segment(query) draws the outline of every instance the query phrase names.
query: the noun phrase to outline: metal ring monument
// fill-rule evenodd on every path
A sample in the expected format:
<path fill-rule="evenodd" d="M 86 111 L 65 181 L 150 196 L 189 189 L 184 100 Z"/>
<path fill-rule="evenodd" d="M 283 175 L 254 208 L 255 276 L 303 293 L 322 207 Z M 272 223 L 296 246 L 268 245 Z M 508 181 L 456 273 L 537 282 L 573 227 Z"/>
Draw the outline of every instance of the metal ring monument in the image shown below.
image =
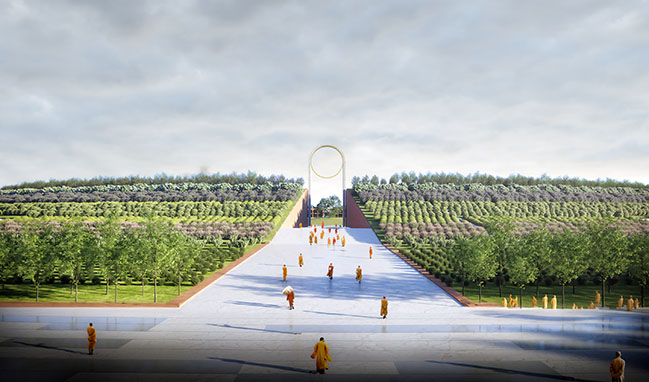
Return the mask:
<path fill-rule="evenodd" d="M 346 164 L 344 155 L 340 149 L 332 145 L 322 145 L 315 148 L 312 152 L 309 158 L 308 169 L 308 209 L 308 225 L 311 225 L 311 186 L 311 174 L 312 172 L 321 179 L 332 179 L 342 172 L 343 210 L 343 226 L 347 225 L 346 195 L 345 184 L 345 170 Z M 325 148 L 329 148 L 335 150 L 341 156 L 341 165 L 335 174 L 328 176 L 320 175 L 315 169 L 312 162 L 315 154 L 320 150 Z"/>

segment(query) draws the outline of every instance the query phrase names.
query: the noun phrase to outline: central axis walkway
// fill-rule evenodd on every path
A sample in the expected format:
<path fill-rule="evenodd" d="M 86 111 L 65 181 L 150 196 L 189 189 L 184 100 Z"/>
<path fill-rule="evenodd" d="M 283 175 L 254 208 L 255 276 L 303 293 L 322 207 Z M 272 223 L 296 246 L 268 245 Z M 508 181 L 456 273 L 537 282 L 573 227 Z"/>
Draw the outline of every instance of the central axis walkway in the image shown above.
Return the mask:
<path fill-rule="evenodd" d="M 381 245 L 370 229 L 342 229 L 338 234 L 346 238 L 346 247 L 328 245 L 321 243 L 309 247 L 307 228 L 301 229 L 281 229 L 271 243 L 177 309 L 139 308 L 4 308 L 0 310 L 0 380 L 144 380 L 300 381 L 305 380 L 421 380 L 452 379 L 456 381 L 491 380 L 607 380 L 608 364 L 615 350 L 622 350 L 629 367 L 628 375 L 640 377 L 649 371 L 644 361 L 649 355 L 649 342 L 646 329 L 649 320 L 646 314 L 596 310 L 590 311 L 482 308 L 465 308 Z M 314 345 L 322 335 L 329 344 L 333 361 L 326 376 L 312 374 L 314 363 L 309 357 Z M 92 320 L 99 331 L 95 356 L 85 356 L 85 326 Z M 295 310 L 290 310 L 282 290 L 288 284 L 296 290 Z M 379 317 L 380 300 L 385 294 L 389 301 L 388 319 Z M 354 279 L 357 265 L 364 269 L 361 285 Z M 335 266 L 333 281 L 325 276 L 329 262 Z M 282 267 L 285 263 L 288 268 L 288 281 L 282 282 Z M 297 266 L 300 251 L 304 257 L 304 267 Z M 369 246 L 374 248 L 373 259 L 369 259 Z"/>

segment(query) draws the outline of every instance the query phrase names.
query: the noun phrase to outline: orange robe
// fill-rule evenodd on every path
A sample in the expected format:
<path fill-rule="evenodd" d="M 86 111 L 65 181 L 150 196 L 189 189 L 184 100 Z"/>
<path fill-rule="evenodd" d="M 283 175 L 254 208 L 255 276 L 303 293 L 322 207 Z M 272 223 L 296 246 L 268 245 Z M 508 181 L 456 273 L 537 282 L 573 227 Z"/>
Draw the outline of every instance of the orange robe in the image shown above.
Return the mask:
<path fill-rule="evenodd" d="M 299 266 L 302 267 L 303 265 L 303 256 L 301 253 L 299 256 Z"/>
<path fill-rule="evenodd" d="M 371 260 L 373 252 L 373 251 L 371 247 L 369 249 L 369 257 Z"/>
<path fill-rule="evenodd" d="M 508 306 L 507 299 L 503 297 L 502 302 L 502 306 L 503 308 L 507 308 Z"/>
<path fill-rule="evenodd" d="M 342 239 L 342 245 L 344 248 L 345 244 L 345 236 L 343 236 Z"/>
<path fill-rule="evenodd" d="M 330 358 L 328 347 L 322 339 L 314 346 L 314 350 L 311 356 L 312 360 L 314 357 L 316 360 L 316 370 L 323 370 L 328 369 L 328 361 L 332 361 L 331 356 Z"/>
<path fill-rule="evenodd" d="M 360 284 L 362 277 L 362 270 L 359 266 L 356 270 L 356 279 Z"/>
<path fill-rule="evenodd" d="M 287 299 L 289 303 L 289 306 L 292 307 L 294 302 L 295 295 L 293 291 L 287 294 Z"/>
<path fill-rule="evenodd" d="M 286 281 L 287 277 L 287 269 L 284 265 L 282 268 L 283 274 L 283 280 Z"/>
<path fill-rule="evenodd" d="M 595 291 L 595 304 L 599 305 L 601 302 L 601 296 L 598 291 Z"/>
<path fill-rule="evenodd" d="M 548 298 L 546 293 L 542 299 L 543 309 L 547 309 L 548 305 Z"/>
<path fill-rule="evenodd" d="M 321 228 L 324 229 L 324 220 L 321 224 Z"/>
<path fill-rule="evenodd" d="M 91 352 L 95 350 L 96 340 L 96 331 L 94 327 L 89 327 L 87 328 L 88 342 L 88 351 Z"/>
<path fill-rule="evenodd" d="M 627 301 L 627 311 L 632 311 L 634 307 L 634 301 L 632 297 L 632 295 Z"/>
<path fill-rule="evenodd" d="M 387 316 L 388 312 L 388 303 L 387 299 L 383 298 L 381 301 L 381 305 L 380 314 L 382 316 Z"/>
<path fill-rule="evenodd" d="M 328 238 L 327 246 L 328 244 L 328 246 L 331 245 L 331 238 Z"/>
<path fill-rule="evenodd" d="M 326 275 L 331 278 L 333 277 L 333 273 L 334 267 L 335 266 L 331 265 L 328 267 L 328 271 Z"/>
<path fill-rule="evenodd" d="M 551 305 L 552 309 L 556 309 L 557 305 L 557 300 L 556 296 L 553 296 L 552 300 L 551 298 Z"/>
<path fill-rule="evenodd" d="M 535 296 L 532 296 L 532 307 L 535 308 L 537 307 L 537 300 Z"/>
<path fill-rule="evenodd" d="M 624 300 L 622 295 L 618 301 L 617 306 L 617 308 L 622 308 L 624 304 Z"/>

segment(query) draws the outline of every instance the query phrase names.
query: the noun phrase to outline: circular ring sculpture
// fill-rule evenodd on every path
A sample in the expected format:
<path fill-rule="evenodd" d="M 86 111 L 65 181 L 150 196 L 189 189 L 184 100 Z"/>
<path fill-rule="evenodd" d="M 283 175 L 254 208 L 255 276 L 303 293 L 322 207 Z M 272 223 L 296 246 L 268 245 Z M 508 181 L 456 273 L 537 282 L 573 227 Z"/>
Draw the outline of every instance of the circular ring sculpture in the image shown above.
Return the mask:
<path fill-rule="evenodd" d="M 337 147 L 330 145 L 322 145 L 318 147 L 311 153 L 311 155 L 309 161 L 309 165 L 314 174 L 315 174 L 319 177 L 325 179 L 330 179 L 336 177 L 343 170 L 344 164 L 344 157 L 342 153 Z M 315 153 L 324 148 L 331 148 L 337 151 L 339 154 L 341 158 L 341 165 L 339 169 L 338 169 L 336 173 L 330 176 L 324 176 L 320 174 L 314 169 L 312 161 L 315 154 Z"/>

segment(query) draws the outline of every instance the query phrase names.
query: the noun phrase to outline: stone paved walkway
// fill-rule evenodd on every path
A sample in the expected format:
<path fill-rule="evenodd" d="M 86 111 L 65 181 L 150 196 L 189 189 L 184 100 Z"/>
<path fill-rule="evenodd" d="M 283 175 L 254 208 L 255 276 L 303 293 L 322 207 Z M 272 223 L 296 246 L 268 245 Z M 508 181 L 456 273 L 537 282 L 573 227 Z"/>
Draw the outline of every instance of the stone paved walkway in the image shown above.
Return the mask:
<path fill-rule="evenodd" d="M 483 308 L 465 308 L 382 246 L 370 229 L 346 229 L 339 232 L 347 238 L 347 247 L 308 246 L 308 229 L 281 229 L 271 244 L 205 289 L 180 308 L 0 308 L 0 380 L 141 381 L 212 380 L 234 381 L 371 380 L 452 380 L 535 381 L 563 380 L 608 381 L 608 362 L 616 350 L 621 350 L 628 366 L 627 380 L 643 380 L 649 371 L 649 336 L 649 317 L 646 313 L 603 310 L 559 310 Z M 314 363 L 308 356 L 321 335 L 330 346 L 333 361 L 326 376 L 312 374 Z M 99 331 L 96 355 L 86 356 L 85 328 L 91 320 Z M 290 284 L 296 291 L 295 310 L 289 310 L 281 289 Z M 384 294 L 390 302 L 388 319 L 379 317 L 380 300 Z M 357 265 L 363 268 L 363 282 L 359 285 L 354 279 Z M 330 261 L 335 267 L 333 281 L 324 276 Z M 283 283 L 281 266 L 288 266 L 288 281 Z M 303 252 L 305 265 L 301 268 L 297 265 L 299 252 Z M 374 247 L 373 260 L 368 257 L 369 245 Z"/>

